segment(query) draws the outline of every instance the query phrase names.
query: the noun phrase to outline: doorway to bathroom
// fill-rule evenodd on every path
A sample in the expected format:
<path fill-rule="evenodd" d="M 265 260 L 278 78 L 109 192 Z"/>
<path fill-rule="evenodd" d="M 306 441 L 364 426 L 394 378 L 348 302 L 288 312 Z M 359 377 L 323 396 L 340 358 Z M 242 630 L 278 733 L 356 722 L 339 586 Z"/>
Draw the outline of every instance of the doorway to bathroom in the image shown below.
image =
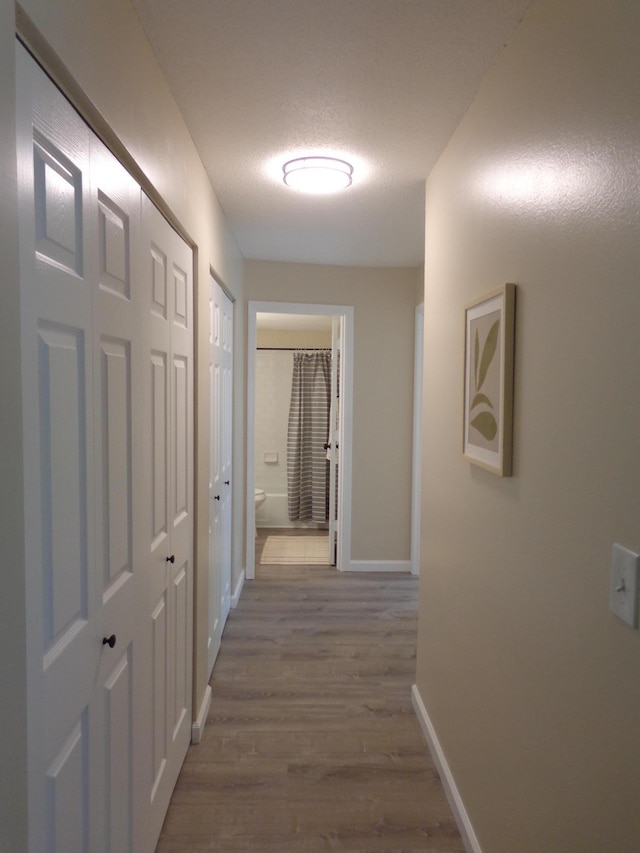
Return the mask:
<path fill-rule="evenodd" d="M 351 429 L 353 308 L 349 306 L 249 302 L 248 330 L 247 425 L 247 579 L 254 577 L 256 563 L 276 565 L 333 565 L 340 571 L 348 566 L 350 551 Z"/>

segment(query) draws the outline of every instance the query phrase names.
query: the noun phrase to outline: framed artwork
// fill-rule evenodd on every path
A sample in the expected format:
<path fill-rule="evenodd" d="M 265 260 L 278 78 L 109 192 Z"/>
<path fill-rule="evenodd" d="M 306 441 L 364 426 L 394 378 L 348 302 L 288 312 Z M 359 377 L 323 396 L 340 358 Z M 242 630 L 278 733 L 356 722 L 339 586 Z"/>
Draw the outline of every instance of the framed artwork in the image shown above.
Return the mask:
<path fill-rule="evenodd" d="M 503 477 L 512 476 L 513 379 L 515 312 L 515 284 L 507 284 L 465 305 L 465 332 L 463 454 L 472 463 Z"/>

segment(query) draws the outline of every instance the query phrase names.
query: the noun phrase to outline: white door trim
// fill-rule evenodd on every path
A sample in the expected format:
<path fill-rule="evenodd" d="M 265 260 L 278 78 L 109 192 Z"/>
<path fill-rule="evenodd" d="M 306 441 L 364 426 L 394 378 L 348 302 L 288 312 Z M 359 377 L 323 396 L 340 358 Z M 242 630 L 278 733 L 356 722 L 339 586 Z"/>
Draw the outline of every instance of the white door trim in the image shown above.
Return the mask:
<path fill-rule="evenodd" d="M 423 354 L 424 322 L 424 302 L 416 306 L 415 317 L 414 372 L 413 442 L 412 475 L 411 545 L 411 573 L 418 576 L 420 572 L 420 540 L 422 456 L 421 450 L 422 438 L 422 414 Z"/>
<path fill-rule="evenodd" d="M 349 570 L 351 561 L 351 488 L 352 466 L 352 435 L 354 306 L 248 301 L 247 354 L 247 451 L 246 544 L 246 580 L 254 579 L 255 575 L 255 424 L 256 319 L 257 313 L 280 313 L 306 315 L 337 316 L 344 318 L 344 338 L 341 356 L 343 375 L 340 462 L 341 460 L 339 503 L 339 538 L 336 565 L 339 570 Z"/>

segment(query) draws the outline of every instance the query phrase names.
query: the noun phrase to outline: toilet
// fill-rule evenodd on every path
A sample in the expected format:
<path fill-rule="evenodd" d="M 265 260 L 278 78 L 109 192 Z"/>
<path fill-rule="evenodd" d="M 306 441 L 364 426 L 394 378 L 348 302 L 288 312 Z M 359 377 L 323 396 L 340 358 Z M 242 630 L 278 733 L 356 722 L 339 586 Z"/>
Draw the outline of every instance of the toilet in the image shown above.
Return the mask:
<path fill-rule="evenodd" d="M 266 500 L 266 494 L 264 490 L 255 487 L 255 508 L 256 512 L 261 504 Z M 256 537 L 257 535 L 257 524 L 256 526 Z"/>

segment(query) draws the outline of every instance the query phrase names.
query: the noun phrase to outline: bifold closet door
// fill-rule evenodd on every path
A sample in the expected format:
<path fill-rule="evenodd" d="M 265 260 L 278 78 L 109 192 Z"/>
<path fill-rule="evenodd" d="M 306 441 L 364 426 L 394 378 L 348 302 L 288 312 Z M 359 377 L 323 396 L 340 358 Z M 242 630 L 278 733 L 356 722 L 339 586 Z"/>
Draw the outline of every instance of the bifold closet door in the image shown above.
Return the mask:
<path fill-rule="evenodd" d="M 152 853 L 191 736 L 193 458 L 192 253 L 20 45 L 17 49 L 23 433 L 25 484 L 29 850 L 99 853 Z"/>
<path fill-rule="evenodd" d="M 231 597 L 232 524 L 232 504 L 233 408 L 233 342 L 234 304 L 223 290 L 221 299 L 222 311 L 222 404 L 221 419 L 222 441 L 222 477 L 223 483 L 222 506 L 222 569 L 221 602 L 222 625 L 223 629 L 230 611 Z"/>
<path fill-rule="evenodd" d="M 139 765 L 141 801 L 138 808 L 149 839 L 156 840 L 190 740 L 191 724 L 193 567 L 192 562 L 193 494 L 193 412 L 192 251 L 144 195 L 142 221 L 141 286 L 144 294 L 145 368 L 144 406 L 146 413 L 143 460 L 144 472 L 140 483 L 145 514 L 144 523 L 145 549 L 139 609 L 143 626 L 144 659 L 149 661 L 149 669 L 139 674 L 144 687 L 144 718 L 150 722 L 143 744 L 145 752 Z"/>
<path fill-rule="evenodd" d="M 22 355 L 27 595 L 29 850 L 132 851 L 132 744 L 137 734 L 134 726 L 135 540 L 137 522 L 131 497 L 136 452 L 134 444 L 142 428 L 141 373 L 136 371 L 135 335 L 140 318 L 132 275 L 131 257 L 139 226 L 139 191 L 133 181 L 99 142 L 24 50 L 17 46 Z"/>

